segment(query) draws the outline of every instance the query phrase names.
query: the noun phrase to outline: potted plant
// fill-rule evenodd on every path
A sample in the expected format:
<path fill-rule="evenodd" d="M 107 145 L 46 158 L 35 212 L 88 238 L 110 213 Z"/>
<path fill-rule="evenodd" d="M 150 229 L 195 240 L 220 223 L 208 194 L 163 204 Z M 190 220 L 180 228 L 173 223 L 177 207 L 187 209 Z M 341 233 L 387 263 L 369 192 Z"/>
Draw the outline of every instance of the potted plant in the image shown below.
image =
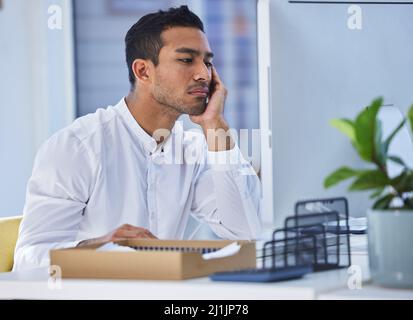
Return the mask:
<path fill-rule="evenodd" d="M 324 187 L 328 188 L 340 182 L 350 178 L 354 179 L 349 188 L 350 191 L 372 190 L 371 198 L 376 200 L 371 209 L 367 210 L 368 230 L 368 247 L 370 271 L 373 281 L 380 285 L 394 287 L 413 288 L 413 172 L 400 157 L 389 153 L 389 147 L 393 139 L 408 121 L 413 132 L 413 104 L 409 110 L 407 116 L 392 132 L 387 138 L 382 136 L 382 125 L 377 115 L 383 103 L 383 98 L 377 98 L 367 107 L 359 113 L 354 121 L 347 119 L 333 119 L 330 124 L 346 135 L 361 158 L 372 165 L 370 169 L 356 169 L 343 166 L 329 175 L 324 182 Z M 390 177 L 388 171 L 388 164 L 389 160 L 400 166 L 401 173 L 394 177 Z"/>

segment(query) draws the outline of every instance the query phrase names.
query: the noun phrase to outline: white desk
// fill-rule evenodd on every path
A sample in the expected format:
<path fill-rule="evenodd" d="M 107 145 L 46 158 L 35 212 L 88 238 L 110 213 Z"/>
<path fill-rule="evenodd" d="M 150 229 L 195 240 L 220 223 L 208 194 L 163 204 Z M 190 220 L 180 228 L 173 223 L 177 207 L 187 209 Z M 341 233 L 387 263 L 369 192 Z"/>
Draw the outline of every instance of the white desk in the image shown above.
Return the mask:
<path fill-rule="evenodd" d="M 106 280 L 90 280 L 62 279 L 62 289 L 50 289 L 48 285 L 48 274 L 46 269 L 39 269 L 29 272 L 7 273 L 0 274 L 0 299 L 128 299 L 191 300 L 195 299 L 210 300 L 228 299 L 232 300 L 257 299 L 323 299 L 360 298 L 361 293 L 366 289 L 364 297 L 371 297 L 388 299 L 397 298 L 413 299 L 413 290 L 396 290 L 382 289 L 378 290 L 370 285 L 365 285 L 362 290 L 349 290 L 347 284 L 350 274 L 344 269 L 308 274 L 303 279 L 272 283 L 259 284 L 253 283 L 215 282 L 205 278 L 201 278 L 182 281 Z M 365 247 L 365 238 L 352 238 L 352 246 L 354 252 L 352 256 L 352 263 L 360 266 L 362 271 L 362 278 L 365 283 L 369 281 L 368 263 L 364 248 L 359 246 Z"/>
<path fill-rule="evenodd" d="M 330 271 L 306 275 L 303 279 L 274 283 L 267 283 L 263 284 L 249 283 L 215 282 L 205 278 L 201 278 L 182 281 L 104 280 L 90 280 L 62 279 L 62 289 L 49 289 L 47 269 L 39 269 L 29 272 L 0 274 L 0 299 L 162 299 L 183 299 L 187 300 L 196 299 L 229 299 L 233 300 L 254 299 L 315 299 L 321 293 L 341 288 L 346 285 L 348 277 L 346 270 Z"/>

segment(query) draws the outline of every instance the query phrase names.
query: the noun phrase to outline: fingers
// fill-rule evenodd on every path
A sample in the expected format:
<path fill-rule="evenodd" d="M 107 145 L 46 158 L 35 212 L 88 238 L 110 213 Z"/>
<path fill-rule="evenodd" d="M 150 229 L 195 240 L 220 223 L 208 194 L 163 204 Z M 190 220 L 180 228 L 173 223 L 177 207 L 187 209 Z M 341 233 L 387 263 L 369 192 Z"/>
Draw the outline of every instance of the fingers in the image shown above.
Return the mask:
<path fill-rule="evenodd" d="M 138 227 L 133 226 L 129 224 L 125 224 L 113 231 L 101 237 L 92 239 L 85 240 L 81 242 L 76 246 L 80 247 L 95 244 L 104 243 L 112 241 L 118 241 L 124 239 L 159 239 L 150 232 L 150 231 L 144 228 Z"/>
<path fill-rule="evenodd" d="M 223 92 L 226 97 L 227 93 L 227 90 L 224 85 L 217 72 L 214 66 L 212 66 L 212 80 L 211 80 L 215 85 L 215 89 L 218 90 L 218 89 Z"/>
<path fill-rule="evenodd" d="M 148 237 L 152 239 L 159 239 L 154 235 L 148 230 L 146 230 L 147 232 Z"/>
<path fill-rule="evenodd" d="M 119 229 L 132 230 L 137 228 L 139 228 L 132 225 L 128 224 L 124 224 L 117 229 Z"/>
<path fill-rule="evenodd" d="M 128 230 L 134 232 L 139 233 L 143 233 L 150 236 L 154 237 L 152 233 L 148 230 L 144 228 L 138 227 L 134 227 Z"/>
<path fill-rule="evenodd" d="M 212 66 L 212 82 L 217 83 L 221 83 L 221 80 L 214 66 Z"/>
<path fill-rule="evenodd" d="M 215 67 L 213 65 L 212 68 L 212 78 L 215 82 L 221 84 L 219 85 L 223 85 L 223 83 Z"/>
<path fill-rule="evenodd" d="M 157 237 L 153 235 L 150 231 L 144 228 L 132 226 L 133 225 L 125 224 L 127 225 L 123 225 L 119 228 L 113 233 L 113 238 L 132 238 L 157 239 Z"/>

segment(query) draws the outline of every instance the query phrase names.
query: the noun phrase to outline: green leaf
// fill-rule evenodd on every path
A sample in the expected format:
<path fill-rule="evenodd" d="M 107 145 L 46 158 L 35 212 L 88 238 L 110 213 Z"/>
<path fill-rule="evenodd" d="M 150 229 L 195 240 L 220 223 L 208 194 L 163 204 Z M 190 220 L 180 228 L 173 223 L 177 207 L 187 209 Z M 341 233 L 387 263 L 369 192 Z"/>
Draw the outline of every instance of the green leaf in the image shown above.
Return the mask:
<path fill-rule="evenodd" d="M 340 182 L 357 175 L 359 171 L 346 167 L 341 167 L 329 175 L 324 181 L 324 188 L 328 188 L 339 183 Z"/>
<path fill-rule="evenodd" d="M 405 203 L 405 208 L 408 209 L 413 209 L 413 197 L 408 197 L 404 199 Z"/>
<path fill-rule="evenodd" d="M 403 120 L 394 130 L 388 137 L 385 141 L 384 143 L 385 153 L 387 154 L 389 146 L 392 140 L 397 133 L 404 125 L 406 121 L 404 118 Z"/>
<path fill-rule="evenodd" d="M 407 166 L 401 158 L 396 156 L 391 155 L 386 157 L 388 158 L 387 159 L 404 167 L 407 168 Z"/>
<path fill-rule="evenodd" d="M 391 180 L 391 185 L 400 193 L 408 192 L 412 192 L 413 190 L 413 171 L 409 170 L 404 170 L 400 175 L 396 177 Z"/>
<path fill-rule="evenodd" d="M 375 157 L 379 164 L 380 164 L 385 167 L 386 165 L 386 159 L 387 151 L 384 144 L 382 142 L 382 122 L 378 119 L 376 119 L 376 123 L 374 135 L 374 153 Z"/>
<path fill-rule="evenodd" d="M 382 106 L 383 100 L 382 98 L 377 98 L 364 110 L 357 116 L 355 123 L 355 129 L 358 152 L 361 158 L 369 162 L 374 162 L 375 153 L 376 129 L 376 119 L 379 108 Z"/>
<path fill-rule="evenodd" d="M 409 110 L 407 116 L 409 120 L 412 133 L 413 133 L 413 105 L 412 105 Z"/>
<path fill-rule="evenodd" d="M 378 188 L 373 194 L 371 194 L 369 198 L 372 199 L 377 197 L 381 195 L 385 188 L 386 187 L 380 187 L 382 188 Z"/>
<path fill-rule="evenodd" d="M 349 190 L 353 191 L 358 190 L 362 190 L 375 189 L 379 188 L 384 187 L 387 185 L 389 185 L 390 181 L 386 174 L 379 170 L 367 170 L 359 174 L 358 177 L 349 188 Z"/>
<path fill-rule="evenodd" d="M 334 119 L 330 121 L 330 125 L 334 127 L 340 131 L 348 137 L 352 142 L 356 142 L 356 138 L 354 124 L 351 120 L 347 119 Z"/>
<path fill-rule="evenodd" d="M 373 205 L 373 209 L 379 210 L 388 209 L 389 209 L 391 202 L 395 197 L 395 195 L 393 194 L 389 194 L 383 197 L 382 197 L 376 201 Z"/>

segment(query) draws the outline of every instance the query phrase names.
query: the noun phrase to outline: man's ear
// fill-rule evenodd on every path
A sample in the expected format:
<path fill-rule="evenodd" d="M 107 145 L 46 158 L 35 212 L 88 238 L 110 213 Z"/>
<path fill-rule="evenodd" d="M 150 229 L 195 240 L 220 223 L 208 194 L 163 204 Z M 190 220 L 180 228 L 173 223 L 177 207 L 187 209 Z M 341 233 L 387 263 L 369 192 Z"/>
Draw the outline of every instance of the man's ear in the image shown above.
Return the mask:
<path fill-rule="evenodd" d="M 141 59 L 135 59 L 132 65 L 132 69 L 134 74 L 137 81 L 147 82 L 149 79 L 150 72 L 149 71 L 149 65 L 148 61 Z"/>

